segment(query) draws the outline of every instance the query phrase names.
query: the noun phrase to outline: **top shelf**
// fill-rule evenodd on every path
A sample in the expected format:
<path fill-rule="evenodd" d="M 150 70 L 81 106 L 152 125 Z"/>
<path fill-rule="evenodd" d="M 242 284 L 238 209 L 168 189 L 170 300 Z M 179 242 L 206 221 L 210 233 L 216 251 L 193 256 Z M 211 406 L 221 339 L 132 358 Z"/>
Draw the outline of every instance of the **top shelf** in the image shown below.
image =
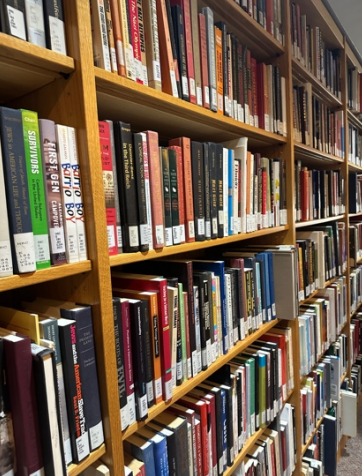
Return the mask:
<path fill-rule="evenodd" d="M 34 91 L 59 78 L 74 71 L 74 60 L 69 57 L 0 32 L 0 103 L 12 100 Z"/>

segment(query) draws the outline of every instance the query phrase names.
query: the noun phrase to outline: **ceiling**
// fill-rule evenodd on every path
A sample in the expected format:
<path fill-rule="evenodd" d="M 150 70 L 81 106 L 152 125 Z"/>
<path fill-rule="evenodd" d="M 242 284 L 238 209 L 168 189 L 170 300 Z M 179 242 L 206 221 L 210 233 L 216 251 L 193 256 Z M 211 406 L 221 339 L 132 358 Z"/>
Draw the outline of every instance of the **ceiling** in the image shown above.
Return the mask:
<path fill-rule="evenodd" d="M 350 39 L 354 44 L 361 56 L 362 56 L 362 0 L 328 0 L 328 2 L 334 11 L 338 19 L 342 25 L 348 35 Z"/>

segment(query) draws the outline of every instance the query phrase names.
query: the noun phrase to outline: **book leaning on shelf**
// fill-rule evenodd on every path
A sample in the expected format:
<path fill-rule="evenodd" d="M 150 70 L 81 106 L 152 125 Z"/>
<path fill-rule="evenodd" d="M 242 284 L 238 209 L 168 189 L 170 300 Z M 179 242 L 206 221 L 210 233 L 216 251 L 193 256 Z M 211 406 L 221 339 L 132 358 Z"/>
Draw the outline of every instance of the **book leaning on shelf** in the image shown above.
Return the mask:
<path fill-rule="evenodd" d="M 84 216 L 84 212 L 78 155 L 74 128 L 58 125 L 49 120 L 39 119 L 36 112 L 0 107 L 0 138 L 1 142 L 0 159 L 0 192 L 2 197 L 1 214 L 2 225 L 1 229 L 2 245 L 0 251 L 0 276 L 4 277 L 16 273 L 25 273 L 48 268 L 52 265 L 58 265 L 86 260 L 87 256 Z"/>
<path fill-rule="evenodd" d="M 286 165 L 284 160 L 263 158 L 259 153 L 251 154 L 247 149 L 247 139 L 243 138 L 222 144 L 197 142 L 185 137 L 169 140 L 169 147 L 159 147 L 158 133 L 151 131 L 132 134 L 129 124 L 121 122 L 100 121 L 99 125 L 109 251 L 110 255 L 126 252 L 146 251 L 163 247 L 229 236 L 286 224 Z"/>
<path fill-rule="evenodd" d="M 94 64 L 99 67 L 155 89 L 183 99 L 221 114 L 274 133 L 286 136 L 286 89 L 285 80 L 278 66 L 256 61 L 247 46 L 242 44 L 234 33 L 228 32 L 226 24 L 222 21 L 214 22 L 214 11 L 204 6 L 198 14 L 197 0 L 141 0 L 137 1 L 91 0 L 91 12 Z M 274 0 L 266 5 L 255 8 L 256 19 L 264 28 L 283 42 L 281 0 Z M 247 11 L 254 16 L 254 8 Z"/>

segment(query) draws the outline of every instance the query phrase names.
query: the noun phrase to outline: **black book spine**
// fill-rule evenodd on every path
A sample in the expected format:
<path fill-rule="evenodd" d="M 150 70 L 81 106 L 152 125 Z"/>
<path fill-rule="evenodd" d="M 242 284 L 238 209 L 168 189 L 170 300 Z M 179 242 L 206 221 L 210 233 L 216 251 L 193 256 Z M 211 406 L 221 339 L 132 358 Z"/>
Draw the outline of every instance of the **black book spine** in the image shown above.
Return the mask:
<path fill-rule="evenodd" d="M 63 9 L 62 0 L 43 0 L 44 19 L 46 39 L 46 44 L 47 48 L 61 53 L 66 54 L 65 30 Z M 56 27 L 52 26 L 55 22 Z M 53 20 L 56 19 L 56 22 Z"/>
<path fill-rule="evenodd" d="M 231 68 L 233 92 L 234 110 L 234 118 L 238 118 L 238 109 L 237 105 L 239 102 L 239 95 L 238 72 L 238 42 L 235 36 L 232 33 L 231 38 L 231 43 L 232 49 L 231 53 L 232 63 Z"/>
<path fill-rule="evenodd" d="M 135 252 L 139 251 L 139 237 L 137 195 L 136 179 L 135 175 L 134 164 L 131 129 L 129 124 L 121 122 L 114 122 L 114 130 L 117 164 L 117 177 L 119 186 L 121 213 L 121 218 L 123 234 L 124 252 Z"/>
<path fill-rule="evenodd" d="M 172 231 L 172 219 L 171 202 L 170 179 L 169 153 L 169 149 L 162 147 L 161 149 L 160 147 L 162 176 L 163 188 L 164 216 L 165 222 L 165 238 L 166 246 L 170 246 L 173 244 Z"/>
<path fill-rule="evenodd" d="M 218 233 L 218 238 L 222 238 L 224 237 L 223 200 L 223 148 L 221 144 L 216 144 L 216 166 L 217 194 L 217 211 Z"/>
<path fill-rule="evenodd" d="M 228 86 L 229 85 L 228 72 L 228 57 L 227 34 L 227 27 L 225 22 L 219 21 L 214 24 L 221 30 L 222 38 L 222 48 L 223 70 L 223 83 L 224 105 L 224 116 L 230 116 L 229 109 Z"/>
<path fill-rule="evenodd" d="M 206 306 L 205 298 L 205 291 L 207 294 L 207 282 L 204 273 L 194 273 L 193 278 L 193 284 L 198 287 L 199 293 L 199 304 L 200 326 L 201 350 L 202 370 L 206 370 L 208 368 L 207 349 L 207 327 L 208 329 L 209 345 L 210 343 L 210 327 L 209 312 L 205 310 L 209 305 L 208 301 Z"/>
<path fill-rule="evenodd" d="M 242 284 L 242 279 L 243 281 L 242 270 L 239 268 L 234 268 L 236 272 L 235 271 L 236 287 L 237 310 L 237 317 L 239 325 L 238 335 L 238 339 L 241 340 L 243 339 L 244 335 L 241 331 L 241 329 L 244 329 L 244 324 L 246 317 L 243 312 L 243 307 Z"/>
<path fill-rule="evenodd" d="M 149 302 L 146 300 L 141 300 L 141 319 L 142 333 L 144 336 L 145 367 L 146 388 L 147 396 L 147 402 L 149 408 L 155 404 L 154 390 L 154 370 L 152 350 L 151 341 L 150 326 L 149 317 Z"/>
<path fill-rule="evenodd" d="M 204 192 L 205 214 L 205 239 L 211 239 L 211 205 L 210 182 L 210 162 L 209 147 L 207 143 L 203 143 L 203 148 L 204 170 Z"/>
<path fill-rule="evenodd" d="M 13 259 L 14 272 L 18 273 L 31 272 L 36 270 L 34 242 L 30 209 L 28 184 L 23 137 L 22 118 L 21 111 L 2 107 L 0 109 L 0 127 L 2 143 L 2 150 L 4 173 L 4 178 L 8 212 L 9 226 Z"/>
<path fill-rule="evenodd" d="M 188 78 L 186 58 L 185 33 L 183 15 L 182 9 L 179 5 L 175 5 L 171 7 L 171 13 L 172 17 L 175 36 L 177 48 L 177 58 L 179 70 L 179 74 L 181 83 L 181 87 L 182 93 L 181 98 L 187 101 L 191 100 L 190 99 L 188 87 Z"/>
<path fill-rule="evenodd" d="M 233 343 L 235 343 L 237 339 L 239 334 L 238 330 L 239 326 L 238 317 L 237 307 L 238 309 L 237 302 L 237 291 L 236 286 L 237 288 L 236 277 L 234 271 L 234 270 L 229 268 L 225 270 L 225 274 L 229 274 L 230 276 L 231 291 L 232 307 L 232 314 L 233 334 L 232 332 L 233 338 Z"/>
<path fill-rule="evenodd" d="M 169 163 L 170 186 L 171 200 L 172 231 L 173 239 L 173 244 L 181 244 L 181 232 L 180 227 L 179 208 L 178 187 L 177 164 L 177 156 L 176 151 L 172 149 L 168 149 Z"/>
<path fill-rule="evenodd" d="M 232 418 L 233 413 L 232 390 L 231 386 L 223 385 L 222 388 L 224 388 L 226 396 L 227 421 L 227 465 L 230 466 L 234 463 L 234 452 L 233 429 L 233 416 Z"/>
<path fill-rule="evenodd" d="M 204 169 L 203 156 L 202 143 L 193 141 L 191 143 L 192 178 L 193 182 L 194 215 L 195 219 L 195 233 L 196 241 L 205 241 L 205 198 Z"/>
<path fill-rule="evenodd" d="M 89 450 L 88 431 L 86 426 L 84 406 L 83 404 L 82 391 L 78 361 L 76 327 L 76 323 L 72 321 L 64 325 L 58 323 L 60 344 L 63 364 L 65 392 L 67 404 L 68 419 L 73 458 L 75 463 L 79 463 L 83 459 L 89 454 Z"/>
<path fill-rule="evenodd" d="M 98 381 L 97 369 L 95 351 L 93 326 L 92 321 L 92 310 L 90 306 L 86 306 L 72 310 L 66 309 L 61 309 L 61 314 L 63 318 L 76 320 L 76 342 L 83 397 L 86 421 L 89 432 L 90 451 L 93 451 L 104 443 L 104 439 Z"/>
<path fill-rule="evenodd" d="M 140 251 L 144 252 L 149 250 L 149 240 L 150 242 L 147 214 L 146 194 L 145 187 L 144 164 L 142 135 L 139 133 L 133 134 L 134 168 L 136 179 L 136 184 L 138 203 L 139 234 L 140 240 Z"/>
<path fill-rule="evenodd" d="M 12 419 L 9 394 L 8 382 L 6 374 L 5 348 L 4 341 L 0 336 L 0 422 L 2 441 L 4 449 L 4 460 L 8 462 L 8 468 L 10 471 L 10 475 L 15 463 L 15 451 Z"/>
<path fill-rule="evenodd" d="M 142 301 L 129 299 L 130 309 L 131 334 L 132 342 L 132 359 L 134 374 L 134 382 L 136 401 L 136 408 L 137 420 L 141 421 L 148 417 L 148 412 L 146 382 L 146 346 L 144 328 L 142 322 L 144 315 L 141 305 Z"/>
<path fill-rule="evenodd" d="M 121 430 L 124 431 L 127 426 L 126 419 L 122 422 L 122 415 L 124 415 L 125 409 L 127 405 L 126 385 L 125 378 L 124 353 L 124 348 L 122 332 L 121 311 L 120 302 L 119 298 L 113 298 L 113 314 L 114 322 L 115 342 L 116 356 L 119 398 L 121 413 Z"/>
<path fill-rule="evenodd" d="M 218 234 L 217 217 L 217 200 L 218 196 L 217 191 L 217 174 L 216 151 L 216 146 L 213 142 L 208 144 L 209 154 L 209 177 L 210 203 L 210 210 L 211 232 L 211 238 L 213 239 L 217 238 Z"/>
<path fill-rule="evenodd" d="M 165 0 L 167 14 L 169 29 L 171 43 L 172 53 L 174 61 L 175 66 L 179 71 L 177 52 L 177 45 L 174 28 L 173 19 L 171 12 L 170 0 Z M 182 93 L 180 80 L 177 74 L 176 75 L 176 81 L 178 92 L 178 97 L 182 98 Z"/>
<path fill-rule="evenodd" d="M 1 12 L 0 16 L 1 24 L 1 30 L 5 33 L 17 37 L 26 41 L 27 39 L 26 14 L 25 16 L 25 0 L 1 0 Z"/>
<path fill-rule="evenodd" d="M 215 405 L 216 427 L 217 459 L 217 468 L 218 476 L 222 476 L 223 472 L 223 437 L 222 414 L 222 393 L 221 395 L 222 390 L 218 388 L 216 391 L 211 391 L 215 396 Z"/>
<path fill-rule="evenodd" d="M 328 170 L 327 172 L 328 182 L 328 190 L 329 210 L 329 215 L 330 217 L 335 215 L 334 211 L 333 202 L 333 190 L 334 186 L 333 181 L 333 171 Z"/>
<path fill-rule="evenodd" d="M 178 476 L 189 476 L 189 467 L 187 455 L 188 453 L 188 448 L 187 423 L 186 418 L 183 423 L 176 428 L 168 428 L 175 433 L 176 439 L 176 451 L 177 473 Z"/>

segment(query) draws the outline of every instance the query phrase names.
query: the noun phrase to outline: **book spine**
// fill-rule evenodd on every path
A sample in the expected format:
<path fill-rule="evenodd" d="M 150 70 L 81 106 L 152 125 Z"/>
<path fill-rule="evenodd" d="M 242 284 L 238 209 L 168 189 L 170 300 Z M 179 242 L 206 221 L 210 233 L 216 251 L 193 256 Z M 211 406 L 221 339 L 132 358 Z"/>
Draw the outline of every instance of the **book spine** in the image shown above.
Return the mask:
<path fill-rule="evenodd" d="M 134 383 L 132 359 L 132 343 L 131 334 L 130 311 L 129 301 L 125 299 L 121 299 L 121 311 L 122 333 L 124 352 L 125 378 L 126 386 L 127 404 L 126 411 L 127 409 L 126 419 L 128 416 L 128 425 L 133 424 L 136 420 L 135 394 L 134 393 Z"/>
<path fill-rule="evenodd" d="M 162 176 L 163 198 L 164 215 L 165 223 L 165 246 L 173 246 L 172 220 L 171 200 L 170 181 L 170 173 L 168 149 L 166 148 L 160 148 L 160 158 L 162 169 Z"/>
<path fill-rule="evenodd" d="M 113 29 L 114 40 L 115 46 L 116 60 L 117 70 L 119 75 L 125 77 L 126 75 L 125 61 L 123 45 L 123 40 L 121 24 L 120 17 L 120 13 L 118 4 L 118 0 L 109 0 L 110 5 L 111 17 Z"/>
<path fill-rule="evenodd" d="M 48 49 L 52 50 L 61 54 L 66 55 L 67 53 L 66 45 L 65 28 L 64 16 L 63 11 L 62 0 L 43 0 L 44 12 L 44 18 L 46 38 L 46 45 Z"/>
<path fill-rule="evenodd" d="M 162 92 L 161 64 L 160 61 L 160 54 L 159 37 L 158 24 L 156 0 L 144 0 L 142 4 L 143 8 L 145 35 L 147 41 L 146 54 L 146 58 L 148 81 L 148 86 Z"/>
<path fill-rule="evenodd" d="M 1 15 L 1 28 L 4 33 L 8 34 L 27 41 L 27 32 L 25 14 L 25 1 L 21 0 L 15 3 L 15 0 L 3 0 L 1 7 L 2 10 Z"/>
<path fill-rule="evenodd" d="M 211 235 L 211 239 L 217 238 L 218 233 L 217 210 L 217 180 L 216 157 L 216 147 L 214 143 L 209 143 L 208 147 L 209 155 L 209 175 L 210 211 Z"/>
<path fill-rule="evenodd" d="M 87 249 L 85 223 L 84 208 L 81 178 L 80 167 L 79 163 L 75 129 L 72 127 L 68 127 L 69 151 L 72 176 L 72 184 L 74 197 L 74 201 L 76 222 L 79 254 L 79 261 L 88 260 Z"/>
<path fill-rule="evenodd" d="M 204 168 L 202 148 L 202 144 L 194 141 L 191 144 L 192 168 L 193 166 L 192 176 L 193 180 L 194 202 L 195 230 L 196 228 L 196 241 L 205 241 L 205 202 L 204 197 L 205 193 L 204 178 Z"/>
<path fill-rule="evenodd" d="M 5 187 L 8 210 L 9 227 L 12 251 L 14 262 L 14 272 L 18 273 L 31 272 L 36 271 L 36 266 L 34 240 L 30 210 L 26 163 L 23 141 L 22 119 L 20 111 L 10 109 L 2 107 L 0 111 L 2 147 Z M 19 196 L 23 199 L 19 203 Z"/>
<path fill-rule="evenodd" d="M 162 399 L 162 377 L 161 362 L 160 343 L 159 320 L 159 316 L 157 298 L 157 296 L 154 292 L 150 297 L 149 305 L 150 311 L 150 316 L 149 320 L 150 330 L 152 341 L 151 345 L 153 352 L 154 383 L 154 390 L 155 404 L 161 403 Z"/>
<path fill-rule="evenodd" d="M 43 169 L 41 161 L 40 139 L 37 113 L 30 111 L 22 110 L 23 135 L 27 173 L 29 192 L 30 209 L 34 238 L 34 242 L 36 262 L 37 269 L 44 269 L 50 267 L 50 262 L 49 239 L 45 198 L 43 175 Z"/>
<path fill-rule="evenodd" d="M 124 59 L 126 74 L 127 78 L 135 81 L 136 79 L 135 75 L 134 58 L 132 43 L 130 41 L 130 36 L 128 18 L 127 10 L 128 0 L 117 0 L 119 9 L 120 18 L 123 43 Z"/>
<path fill-rule="evenodd" d="M 134 159 L 135 167 L 134 167 L 136 178 L 136 186 L 138 202 L 139 238 L 140 236 L 140 251 L 149 251 L 149 229 L 147 213 L 145 178 L 143 148 L 142 134 L 138 133 L 133 135 L 134 151 Z"/>
<path fill-rule="evenodd" d="M 184 305 L 185 313 L 185 321 L 186 343 L 186 364 L 187 368 L 186 379 L 192 378 L 192 358 L 191 348 L 190 325 L 190 320 L 191 318 L 189 312 L 189 301 L 188 294 L 187 292 L 183 292 Z"/>
<path fill-rule="evenodd" d="M 198 7 L 197 0 L 190 0 L 191 17 L 191 21 L 192 33 L 191 32 L 194 60 L 195 77 L 196 93 L 196 102 L 199 106 L 203 106 L 202 90 L 201 67 L 201 59 L 199 39 L 198 13 Z"/>
<path fill-rule="evenodd" d="M 142 142 L 143 158 L 144 179 L 145 195 L 146 211 L 148 231 L 147 230 L 149 240 L 148 245 L 149 245 L 149 249 L 153 249 L 152 221 L 152 210 L 151 197 L 150 174 L 148 154 L 148 149 L 147 136 L 145 133 L 141 133 Z"/>
<path fill-rule="evenodd" d="M 109 51 L 111 67 L 112 72 L 118 74 L 118 69 L 116 49 L 115 41 L 114 30 L 112 19 L 110 3 L 110 0 L 105 0 L 104 9 L 105 7 L 106 21 L 107 33 L 108 37 Z"/>
<path fill-rule="evenodd" d="M 94 65 L 110 72 L 112 71 L 109 46 L 108 41 L 107 28 L 105 4 L 106 0 L 91 0 L 90 4 L 91 8 L 92 35 L 93 43 L 93 59 Z"/>
<path fill-rule="evenodd" d="M 98 125 L 99 127 L 99 133 L 103 178 L 103 184 L 105 199 L 107 227 L 108 247 L 110 256 L 118 254 L 117 232 L 116 211 L 114 198 L 115 194 L 113 174 L 113 166 L 111 158 L 110 129 L 108 123 L 99 121 Z"/>
<path fill-rule="evenodd" d="M 177 48 L 177 59 L 178 63 L 179 73 L 181 84 L 182 98 L 187 101 L 190 101 L 190 96 L 188 80 L 187 62 L 186 51 L 186 43 L 185 34 L 183 13 L 181 8 L 178 4 L 171 7 L 171 13 L 173 22 L 173 26 L 176 40 Z"/>
<path fill-rule="evenodd" d="M 159 156 L 158 136 L 157 132 L 147 131 L 148 149 L 149 172 L 150 176 L 151 197 L 152 219 L 152 223 L 153 245 L 155 249 L 163 248 L 165 244 L 164 231 L 163 203 L 162 194 L 162 185 L 161 166 Z"/>
<path fill-rule="evenodd" d="M 53 121 L 40 119 L 39 124 L 42 153 L 43 174 L 45 181 L 45 191 L 48 213 L 47 213 L 50 242 L 50 256 L 52 265 L 60 265 L 66 263 L 66 246 L 63 222 L 63 208 L 60 184 L 61 180 L 61 173 L 58 155 L 58 150 L 55 129 L 55 125 Z"/>
<path fill-rule="evenodd" d="M 210 109 L 215 112 L 217 112 L 217 92 L 216 69 L 215 42 L 214 27 L 214 20 L 213 11 L 208 7 L 202 8 L 202 12 L 205 16 L 206 24 L 207 46 L 208 58 L 208 67 L 210 95 Z"/>
<path fill-rule="evenodd" d="M 142 63 L 142 58 L 140 40 L 139 22 L 137 6 L 137 0 L 127 0 L 128 2 L 129 21 L 130 29 L 130 37 L 133 49 L 134 61 L 135 79 L 137 83 L 143 84 Z"/>
<path fill-rule="evenodd" d="M 202 89 L 202 93 L 203 107 L 210 109 L 210 96 L 209 83 L 208 60 L 207 46 L 206 27 L 206 19 L 203 13 L 198 14 L 199 35 L 200 55 L 201 69 Z"/>
<path fill-rule="evenodd" d="M 5 184 L 5 180 L 3 162 L 1 146 L 1 140 L 0 142 L 0 216 L 2 217 L 3 223 L 2 227 L 0 229 L 0 277 L 12 276 L 13 272 L 13 262 L 11 252 L 11 245 L 9 228 L 8 209 L 6 198 Z"/>
<path fill-rule="evenodd" d="M 46 46 L 45 31 L 44 21 L 43 6 L 43 0 L 25 0 L 26 21 L 28 33 L 28 41 L 39 46 L 44 47 Z"/>
<path fill-rule="evenodd" d="M 223 66 L 222 33 L 220 29 L 215 26 L 214 28 L 215 42 L 215 54 L 216 74 L 217 96 L 217 112 L 220 114 L 224 114 L 224 89 Z"/>
<path fill-rule="evenodd" d="M 181 147 L 177 146 L 170 146 L 169 149 L 176 151 L 177 171 L 177 183 L 178 205 L 179 218 L 180 236 L 180 242 L 181 244 L 186 242 L 185 225 L 185 199 L 184 180 L 184 176 L 182 158 L 182 151 Z"/>
<path fill-rule="evenodd" d="M 143 5 L 142 0 L 137 0 L 137 8 L 139 28 L 139 36 L 141 56 L 141 74 L 142 74 L 141 78 L 144 85 L 148 86 L 148 82 L 147 61 L 146 55 L 145 32 L 145 27 L 143 11 Z"/>
<path fill-rule="evenodd" d="M 181 242 L 180 217 L 179 208 L 178 183 L 178 174 L 177 151 L 168 148 L 170 180 L 171 202 L 172 230 L 173 244 L 180 244 Z"/>
<path fill-rule="evenodd" d="M 224 179 L 223 172 L 223 148 L 221 144 L 216 144 L 216 166 L 217 188 L 217 209 L 218 231 L 218 238 L 224 238 L 224 206 L 223 183 Z"/>
<path fill-rule="evenodd" d="M 195 80 L 194 57 L 192 36 L 191 13 L 191 0 L 183 0 L 182 2 L 183 6 L 184 24 L 185 39 L 186 55 L 187 71 L 188 75 L 189 93 L 191 103 L 196 104 L 196 87 Z"/>

